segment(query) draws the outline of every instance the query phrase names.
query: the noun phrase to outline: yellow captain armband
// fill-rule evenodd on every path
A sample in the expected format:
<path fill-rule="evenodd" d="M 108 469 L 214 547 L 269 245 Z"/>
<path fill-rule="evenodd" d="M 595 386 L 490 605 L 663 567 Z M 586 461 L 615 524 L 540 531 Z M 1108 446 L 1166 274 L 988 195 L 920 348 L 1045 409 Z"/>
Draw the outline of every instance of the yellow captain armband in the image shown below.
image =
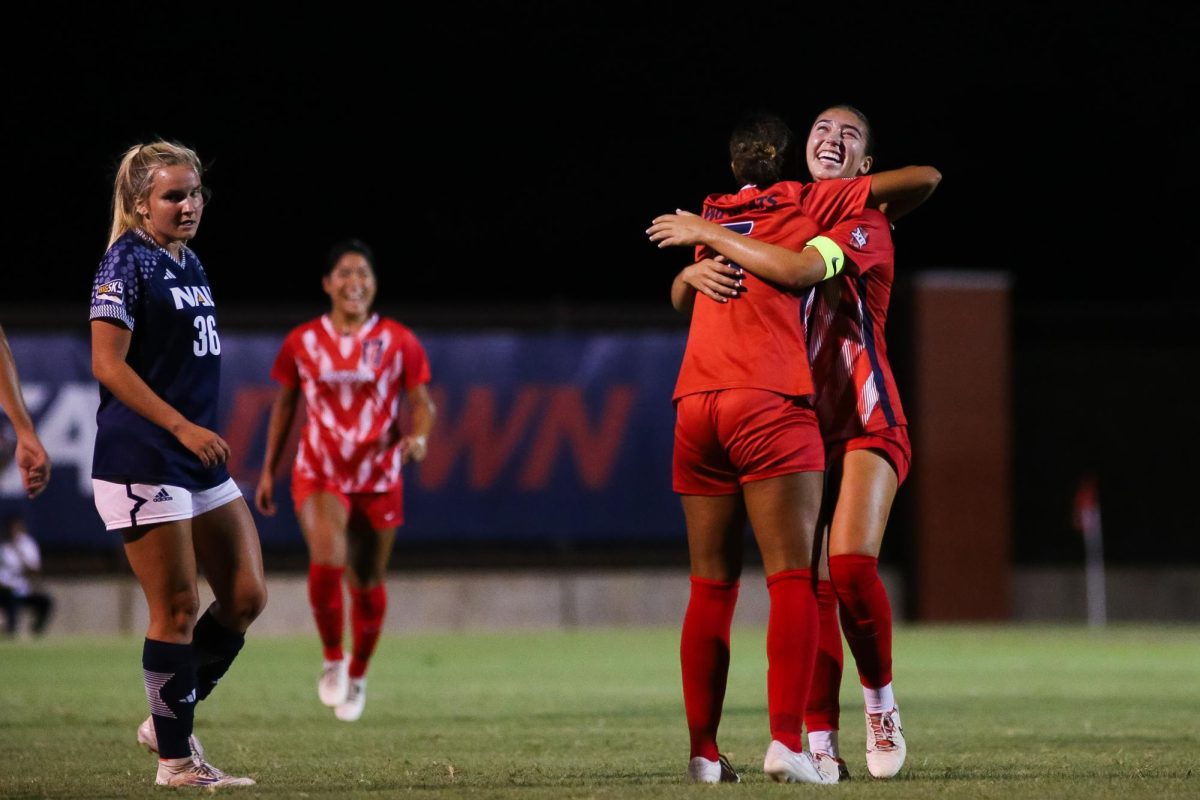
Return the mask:
<path fill-rule="evenodd" d="M 827 280 L 832 277 L 841 273 L 844 267 L 845 259 L 843 252 L 838 244 L 826 236 L 818 236 L 806 242 L 806 246 L 814 247 L 822 256 L 826 269 L 823 280 Z"/>

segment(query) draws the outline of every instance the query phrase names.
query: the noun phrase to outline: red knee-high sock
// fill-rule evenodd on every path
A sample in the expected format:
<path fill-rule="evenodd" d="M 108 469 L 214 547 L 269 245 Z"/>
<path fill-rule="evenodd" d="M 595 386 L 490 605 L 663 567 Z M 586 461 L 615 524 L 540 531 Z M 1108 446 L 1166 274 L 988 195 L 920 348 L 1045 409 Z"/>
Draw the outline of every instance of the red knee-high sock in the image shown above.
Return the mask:
<path fill-rule="evenodd" d="M 839 696 L 844 661 L 841 629 L 839 623 L 837 598 L 831 581 L 821 580 L 817 585 L 816 597 L 819 621 L 819 635 L 817 653 L 805 716 L 805 725 L 809 731 L 838 730 L 840 713 Z"/>
<path fill-rule="evenodd" d="M 339 660 L 343 658 L 342 640 L 343 636 L 344 614 L 342 579 L 344 568 L 314 563 L 310 565 L 308 580 L 309 599 L 326 660 Z"/>
<path fill-rule="evenodd" d="M 385 585 L 381 583 L 370 589 L 350 589 L 352 607 L 351 611 L 352 629 L 352 655 L 349 666 L 349 676 L 354 679 L 363 677 L 380 635 L 386 610 L 387 600 Z"/>
<path fill-rule="evenodd" d="M 738 582 L 727 583 L 692 577 L 690 597 L 683 624 L 680 649 L 684 702 L 690 737 L 691 758 L 701 756 L 713 761 L 718 759 L 716 735 L 721 716 L 728 675 L 731 625 L 739 588 Z"/>
<path fill-rule="evenodd" d="M 878 559 L 869 556 L 850 554 L 829 557 L 831 576 L 838 597 L 842 627 L 849 647 L 854 656 L 862 685 L 869 688 L 880 688 L 892 682 L 892 612 L 886 590 L 878 574 Z"/>
<path fill-rule="evenodd" d="M 768 677 L 768 705 L 772 738 L 796 752 L 802 751 L 802 726 L 815 663 L 819 633 L 818 611 L 809 568 L 775 573 L 767 578 L 770 601 L 767 637 Z"/>

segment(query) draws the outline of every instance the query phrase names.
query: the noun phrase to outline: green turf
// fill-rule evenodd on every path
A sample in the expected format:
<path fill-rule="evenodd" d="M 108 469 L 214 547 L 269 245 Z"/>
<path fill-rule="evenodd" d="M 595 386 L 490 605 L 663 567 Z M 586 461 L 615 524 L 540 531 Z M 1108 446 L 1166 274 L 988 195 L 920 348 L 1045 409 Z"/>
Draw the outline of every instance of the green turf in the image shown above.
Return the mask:
<path fill-rule="evenodd" d="M 770 797 L 833 792 L 840 798 L 1200 798 L 1200 627 L 1111 627 L 1104 631 L 1057 627 L 907 627 L 896 631 L 896 685 L 909 743 L 909 761 L 899 778 L 884 783 L 865 778 L 861 697 L 852 678 L 844 684 L 843 748 L 856 780 L 833 788 L 768 784 L 759 770 L 767 739 L 763 630 L 737 629 L 721 744 L 745 778 L 742 786 L 698 787 L 682 782 L 688 749 L 678 680 L 677 631 L 660 629 L 533 633 L 384 636 L 372 668 L 366 714 L 355 724 L 340 723 L 314 697 L 319 653 L 314 638 L 251 638 L 229 677 L 199 709 L 197 731 L 217 767 L 258 779 L 258 787 L 226 793 L 294 798 L 415 797 L 579 798 Z M 154 760 L 134 745 L 135 728 L 147 713 L 140 672 L 141 639 L 51 639 L 0 644 L 0 797 L 88 798 L 162 796 L 153 786 Z"/>

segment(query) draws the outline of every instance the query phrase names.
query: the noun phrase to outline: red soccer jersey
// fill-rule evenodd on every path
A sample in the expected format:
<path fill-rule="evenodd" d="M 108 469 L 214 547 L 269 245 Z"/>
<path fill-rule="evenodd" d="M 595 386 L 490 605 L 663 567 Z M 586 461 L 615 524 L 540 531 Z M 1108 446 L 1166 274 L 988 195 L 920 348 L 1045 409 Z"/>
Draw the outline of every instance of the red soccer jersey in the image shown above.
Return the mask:
<path fill-rule="evenodd" d="M 396 426 L 401 407 L 401 394 L 430 381 L 430 370 L 425 352 L 412 331 L 400 323 L 373 315 L 356 334 L 343 335 L 336 331 L 328 314 L 294 328 L 287 336 L 271 370 L 271 377 L 288 388 L 301 387 L 306 401 L 307 417 L 294 468 L 296 475 L 327 481 L 344 493 L 387 492 L 401 486 L 401 456 Z"/>
<path fill-rule="evenodd" d="M 816 408 L 825 441 L 837 441 L 906 423 L 887 354 L 884 330 L 894 275 L 894 249 L 887 217 L 870 208 L 857 217 L 843 222 L 824 234 L 838 243 L 847 257 L 845 271 L 839 276 L 816 285 L 805 299 L 805 312 L 808 347 L 816 389 Z"/>
<path fill-rule="evenodd" d="M 673 399 L 692 393 L 731 388 L 759 388 L 790 396 L 808 395 L 814 390 L 803 335 L 801 296 L 746 272 L 743 292 L 729 303 L 697 302 L 693 310 L 686 347 Z M 869 176 L 848 180 L 834 180 L 807 184 L 780 182 L 764 189 L 748 186 L 734 195 L 712 195 L 704 202 L 703 217 L 755 238 L 798 251 L 815 235 L 862 211 L 869 194 L 870 180 Z M 698 247 L 697 260 L 712 254 Z"/>

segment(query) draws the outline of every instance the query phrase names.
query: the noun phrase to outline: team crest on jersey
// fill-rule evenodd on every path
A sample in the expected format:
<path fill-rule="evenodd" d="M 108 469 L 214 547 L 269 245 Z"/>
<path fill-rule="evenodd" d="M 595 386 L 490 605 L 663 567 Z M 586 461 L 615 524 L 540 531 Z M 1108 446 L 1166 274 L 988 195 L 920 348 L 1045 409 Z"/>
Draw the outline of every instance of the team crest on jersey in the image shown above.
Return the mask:
<path fill-rule="evenodd" d="M 123 304 L 124 284 L 122 280 L 115 280 L 97 287 L 96 292 L 96 301 L 102 301 Z"/>
<path fill-rule="evenodd" d="M 382 362 L 382 357 L 384 348 L 382 339 L 365 339 L 362 345 L 362 361 L 363 365 L 371 369 L 378 369 Z"/>
<path fill-rule="evenodd" d="M 868 239 L 868 235 L 866 230 L 862 226 L 854 228 L 856 229 L 850 233 L 856 245 L 856 247 L 860 249 L 866 246 Z"/>

